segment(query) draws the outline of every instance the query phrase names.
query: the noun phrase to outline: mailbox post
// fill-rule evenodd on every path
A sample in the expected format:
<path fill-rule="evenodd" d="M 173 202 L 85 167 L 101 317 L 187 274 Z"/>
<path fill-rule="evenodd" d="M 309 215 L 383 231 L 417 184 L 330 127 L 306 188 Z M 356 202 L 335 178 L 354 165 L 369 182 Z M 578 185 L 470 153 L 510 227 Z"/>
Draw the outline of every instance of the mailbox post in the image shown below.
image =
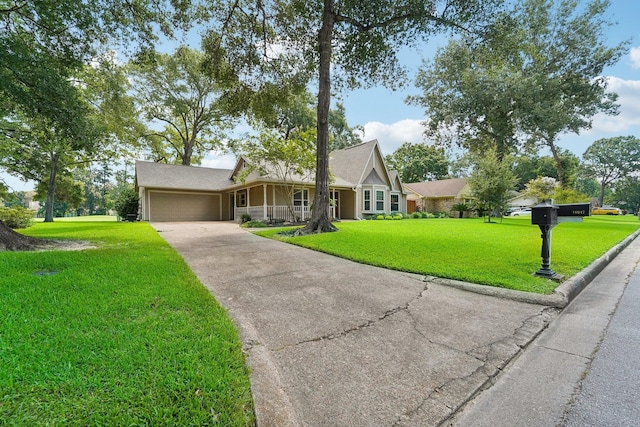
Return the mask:
<path fill-rule="evenodd" d="M 535 275 L 553 279 L 557 277 L 556 272 L 550 269 L 551 239 L 551 229 L 558 224 L 558 207 L 551 204 L 547 201 L 543 201 L 543 202 L 533 207 L 532 208 L 532 224 L 538 225 L 541 231 L 542 245 L 541 253 L 542 263 L 541 268 L 534 273 Z"/>
<path fill-rule="evenodd" d="M 551 229 L 556 226 L 559 222 L 576 221 L 582 222 L 582 217 L 590 215 L 590 203 L 552 205 L 548 201 L 544 201 L 532 208 L 531 224 L 538 225 L 541 231 L 542 243 L 541 258 L 542 256 L 542 264 L 540 269 L 533 274 L 554 280 L 561 281 L 564 276 L 558 274 L 550 268 L 551 238 Z"/>

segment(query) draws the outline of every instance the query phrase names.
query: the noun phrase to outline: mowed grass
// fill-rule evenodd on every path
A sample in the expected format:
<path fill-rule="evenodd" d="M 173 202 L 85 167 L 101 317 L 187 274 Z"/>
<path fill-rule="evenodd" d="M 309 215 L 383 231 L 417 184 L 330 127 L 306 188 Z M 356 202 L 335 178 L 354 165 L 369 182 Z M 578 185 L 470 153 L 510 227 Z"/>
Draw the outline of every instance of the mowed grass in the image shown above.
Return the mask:
<path fill-rule="evenodd" d="M 64 217 L 58 217 L 54 218 L 54 222 L 98 222 L 117 221 L 118 217 L 110 215 L 84 215 L 86 216 Z M 35 218 L 35 222 L 44 222 L 44 218 Z"/>
<path fill-rule="evenodd" d="M 296 237 L 283 237 L 275 230 L 262 231 L 258 234 L 363 263 L 409 272 L 543 294 L 551 293 L 558 283 L 532 275 L 541 265 L 541 240 L 539 227 L 531 225 L 530 217 L 505 218 L 502 223 L 486 223 L 481 219 L 416 219 L 346 222 L 336 224 L 340 232 Z M 597 216 L 585 218 L 583 223 L 562 223 L 552 230 L 552 242 L 551 269 L 568 277 L 575 275 L 612 247 L 640 228 L 640 222 L 637 217 L 629 215 L 624 217 Z"/>
<path fill-rule="evenodd" d="M 25 234 L 49 238 L 91 240 L 99 248 L 80 251 L 56 251 L 25 253 L 0 252 L 0 425 L 25 426 L 50 425 L 81 426 L 94 425 L 177 426 L 204 425 L 237 426 L 255 425 L 248 374 L 236 329 L 225 312 L 198 280 L 178 254 L 146 223 L 90 222 L 40 223 L 26 230 Z"/>

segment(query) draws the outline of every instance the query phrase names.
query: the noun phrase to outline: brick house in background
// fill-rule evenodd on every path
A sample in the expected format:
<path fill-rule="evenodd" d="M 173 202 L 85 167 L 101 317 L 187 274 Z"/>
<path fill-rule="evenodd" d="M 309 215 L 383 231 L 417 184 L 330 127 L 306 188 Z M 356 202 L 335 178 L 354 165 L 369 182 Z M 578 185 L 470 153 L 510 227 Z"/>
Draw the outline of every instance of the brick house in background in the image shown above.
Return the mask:
<path fill-rule="evenodd" d="M 452 210 L 453 205 L 464 203 L 469 203 L 471 200 L 471 190 L 465 178 L 455 178 L 451 179 L 403 184 L 407 194 L 407 205 L 408 213 L 419 211 L 432 213 L 437 212 L 445 212 L 453 217 L 457 217 L 458 213 Z M 470 213 L 465 213 L 466 217 Z"/>

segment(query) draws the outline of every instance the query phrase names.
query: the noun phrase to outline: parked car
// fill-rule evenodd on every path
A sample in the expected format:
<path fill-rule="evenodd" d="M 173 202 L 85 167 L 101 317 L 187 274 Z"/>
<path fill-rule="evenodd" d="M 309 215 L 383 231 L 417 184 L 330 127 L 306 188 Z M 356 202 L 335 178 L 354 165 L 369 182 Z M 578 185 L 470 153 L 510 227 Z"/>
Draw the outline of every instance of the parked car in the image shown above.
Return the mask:
<path fill-rule="evenodd" d="M 618 208 L 609 206 L 603 206 L 601 207 L 594 207 L 592 210 L 592 215 L 620 215 L 622 211 Z"/>
<path fill-rule="evenodd" d="M 511 212 L 510 216 L 530 216 L 531 214 L 531 208 L 524 208 L 522 209 L 517 209 Z"/>

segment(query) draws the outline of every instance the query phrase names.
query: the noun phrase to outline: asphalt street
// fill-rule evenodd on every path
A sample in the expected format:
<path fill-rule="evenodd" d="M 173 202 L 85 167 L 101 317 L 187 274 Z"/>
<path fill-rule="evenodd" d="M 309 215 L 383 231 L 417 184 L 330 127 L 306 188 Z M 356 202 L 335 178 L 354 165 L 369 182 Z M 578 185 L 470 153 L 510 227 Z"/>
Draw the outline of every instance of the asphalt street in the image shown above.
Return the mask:
<path fill-rule="evenodd" d="M 640 413 L 638 403 L 640 395 L 640 355 L 638 351 L 640 340 L 638 315 L 640 306 L 640 239 L 636 238 L 607 265 L 591 282 L 530 345 L 499 374 L 490 386 L 473 398 L 448 421 L 447 425 L 461 427 L 503 427 L 594 426 L 640 426 Z"/>
<path fill-rule="evenodd" d="M 564 425 L 568 427 L 603 426 L 638 426 L 640 422 L 640 280 L 640 271 L 635 270 L 626 288 L 585 377 L 566 418 Z"/>

